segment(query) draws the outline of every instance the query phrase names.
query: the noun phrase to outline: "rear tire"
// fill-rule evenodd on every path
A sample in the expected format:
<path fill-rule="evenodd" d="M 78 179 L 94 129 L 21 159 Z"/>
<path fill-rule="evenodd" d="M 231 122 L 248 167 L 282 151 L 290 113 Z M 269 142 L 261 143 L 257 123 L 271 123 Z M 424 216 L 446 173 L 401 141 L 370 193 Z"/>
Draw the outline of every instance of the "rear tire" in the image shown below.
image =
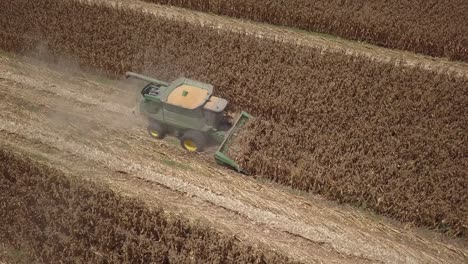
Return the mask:
<path fill-rule="evenodd" d="M 166 136 L 167 132 L 165 128 L 161 125 L 161 124 L 154 122 L 148 126 L 147 130 L 150 136 L 157 139 L 162 139 Z"/>
<path fill-rule="evenodd" d="M 180 142 L 182 147 L 186 150 L 190 152 L 201 152 L 204 150 L 207 145 L 207 140 L 206 136 L 202 133 L 197 131 L 188 131 L 181 137 Z"/>

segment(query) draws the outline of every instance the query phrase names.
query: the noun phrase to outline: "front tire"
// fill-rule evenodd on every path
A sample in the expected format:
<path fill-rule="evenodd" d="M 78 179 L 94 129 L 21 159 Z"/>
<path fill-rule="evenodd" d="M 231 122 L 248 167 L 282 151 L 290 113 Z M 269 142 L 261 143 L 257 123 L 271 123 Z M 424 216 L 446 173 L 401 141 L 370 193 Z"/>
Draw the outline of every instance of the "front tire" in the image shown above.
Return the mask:
<path fill-rule="evenodd" d="M 157 139 L 163 139 L 166 135 L 167 133 L 164 127 L 158 123 L 152 123 L 148 126 L 147 130 L 150 136 Z"/>
<path fill-rule="evenodd" d="M 182 147 L 186 150 L 190 152 L 201 152 L 204 150 L 207 145 L 207 140 L 206 136 L 202 133 L 197 131 L 188 131 L 181 137 L 180 142 Z"/>

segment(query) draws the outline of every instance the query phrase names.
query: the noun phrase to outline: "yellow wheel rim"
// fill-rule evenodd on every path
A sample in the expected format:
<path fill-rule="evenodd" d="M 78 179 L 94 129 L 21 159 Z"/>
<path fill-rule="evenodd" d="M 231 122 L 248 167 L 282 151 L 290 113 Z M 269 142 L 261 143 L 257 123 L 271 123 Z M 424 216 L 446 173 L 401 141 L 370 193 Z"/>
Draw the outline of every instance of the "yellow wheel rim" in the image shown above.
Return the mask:
<path fill-rule="evenodd" d="M 158 137 L 158 135 L 159 135 L 157 131 L 152 131 L 150 132 L 153 137 Z"/>
<path fill-rule="evenodd" d="M 186 141 L 185 139 L 183 143 L 185 148 L 189 151 L 196 151 L 197 149 L 197 147 L 195 143 L 191 140 L 187 139 Z"/>

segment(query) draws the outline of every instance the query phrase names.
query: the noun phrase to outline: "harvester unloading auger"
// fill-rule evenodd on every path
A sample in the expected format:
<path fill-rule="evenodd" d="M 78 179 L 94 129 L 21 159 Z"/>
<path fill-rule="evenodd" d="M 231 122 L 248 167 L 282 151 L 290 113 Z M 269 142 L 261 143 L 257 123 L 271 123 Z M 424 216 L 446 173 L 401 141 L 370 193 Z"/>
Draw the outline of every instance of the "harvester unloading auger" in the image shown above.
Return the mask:
<path fill-rule="evenodd" d="M 148 134 L 154 138 L 161 139 L 170 133 L 180 139 L 181 146 L 188 151 L 195 152 L 202 152 L 207 145 L 213 142 L 220 145 L 215 154 L 215 160 L 240 172 L 245 172 L 234 159 L 229 157 L 228 152 L 231 145 L 238 132 L 251 116 L 243 111 L 232 126 L 226 118 L 225 111 L 228 101 L 222 98 L 213 96 L 213 86 L 208 84 L 181 77 L 169 83 L 131 72 L 126 72 L 126 78 L 132 77 L 149 83 L 143 87 L 138 98 L 138 105 L 135 110 L 148 119 Z"/>

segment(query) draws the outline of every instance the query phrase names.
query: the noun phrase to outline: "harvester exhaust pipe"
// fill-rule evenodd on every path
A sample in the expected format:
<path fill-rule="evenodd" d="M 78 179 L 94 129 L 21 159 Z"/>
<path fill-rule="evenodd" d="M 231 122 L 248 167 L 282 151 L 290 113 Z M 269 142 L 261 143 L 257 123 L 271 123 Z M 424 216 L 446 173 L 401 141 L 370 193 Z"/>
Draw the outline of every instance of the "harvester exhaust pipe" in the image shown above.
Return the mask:
<path fill-rule="evenodd" d="M 151 83 L 160 85 L 164 86 L 168 86 L 169 84 L 165 82 L 146 76 L 132 72 L 126 72 L 125 74 L 126 78 L 132 77 L 138 79 L 146 81 Z"/>

